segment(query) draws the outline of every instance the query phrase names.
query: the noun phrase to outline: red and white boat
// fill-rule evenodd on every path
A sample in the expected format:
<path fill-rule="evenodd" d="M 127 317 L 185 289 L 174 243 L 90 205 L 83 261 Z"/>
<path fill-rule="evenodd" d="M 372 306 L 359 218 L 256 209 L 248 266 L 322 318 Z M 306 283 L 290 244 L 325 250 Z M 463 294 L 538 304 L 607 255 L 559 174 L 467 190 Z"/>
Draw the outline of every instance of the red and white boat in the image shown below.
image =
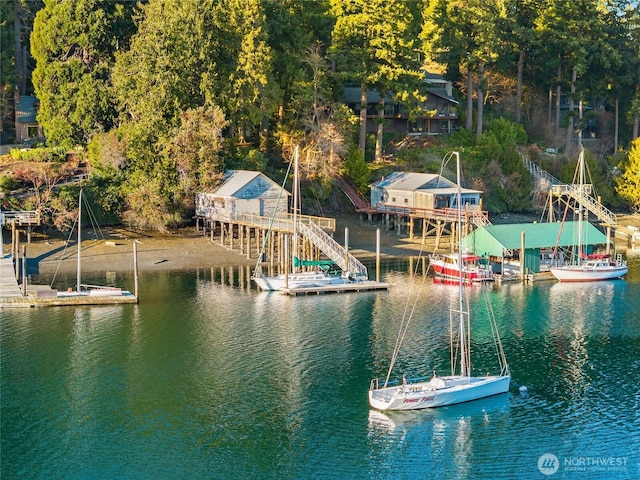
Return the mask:
<path fill-rule="evenodd" d="M 493 281 L 494 279 L 490 266 L 482 263 L 483 258 L 472 254 L 434 254 L 430 256 L 430 264 L 436 274 L 441 277 L 458 280 L 460 277 L 460 270 L 462 270 L 462 278 L 464 282 L 480 282 Z M 462 261 L 462 268 L 460 268 L 460 258 Z"/>

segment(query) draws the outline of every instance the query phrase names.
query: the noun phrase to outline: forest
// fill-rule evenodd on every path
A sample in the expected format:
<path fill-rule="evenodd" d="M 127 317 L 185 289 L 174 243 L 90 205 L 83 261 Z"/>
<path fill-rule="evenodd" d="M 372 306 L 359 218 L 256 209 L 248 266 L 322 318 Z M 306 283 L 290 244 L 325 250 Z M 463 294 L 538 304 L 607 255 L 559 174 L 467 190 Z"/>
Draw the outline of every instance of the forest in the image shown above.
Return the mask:
<path fill-rule="evenodd" d="M 228 169 L 260 170 L 281 184 L 295 145 L 299 146 L 307 213 L 326 213 L 344 208 L 335 181 L 341 175 L 351 179 L 368 197 L 368 184 L 393 170 L 437 172 L 446 151 L 463 150 L 465 182 L 484 192 L 485 208 L 492 212 L 533 210 L 530 176 L 522 161 L 523 154 L 557 177 L 570 184 L 581 143 L 587 147 L 587 160 L 594 187 L 604 204 L 617 211 L 640 210 L 640 8 L 636 0 L 238 0 L 12 0 L 0 2 L 0 80 L 3 133 L 11 122 L 13 97 L 34 94 L 39 102 L 37 117 L 47 143 L 33 149 L 12 151 L 13 158 L 32 164 L 0 178 L 2 209 L 38 209 L 46 222 L 61 229 L 69 226 L 78 184 L 61 182 L 85 164 L 89 177 L 83 186 L 105 217 L 137 228 L 161 230 L 188 224 L 193 217 L 195 193 L 214 190 Z M 377 112 L 385 112 L 385 101 L 403 105 L 411 119 L 425 113 L 425 72 L 437 73 L 453 83 L 458 106 L 456 132 L 410 143 L 385 128 L 384 116 L 367 118 L 366 109 L 350 110 L 341 99 L 345 85 L 380 94 Z M 597 131 L 585 129 L 597 119 Z M 28 194 L 9 195 L 22 187 Z M 557 155 L 544 154 L 549 146 Z"/>

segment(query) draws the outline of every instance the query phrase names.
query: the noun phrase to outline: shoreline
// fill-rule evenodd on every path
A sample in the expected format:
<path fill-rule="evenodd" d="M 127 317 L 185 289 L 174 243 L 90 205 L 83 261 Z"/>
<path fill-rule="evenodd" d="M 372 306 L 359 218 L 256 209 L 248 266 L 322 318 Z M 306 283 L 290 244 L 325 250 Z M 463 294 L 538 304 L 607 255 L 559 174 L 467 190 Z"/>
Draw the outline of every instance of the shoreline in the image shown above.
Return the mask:
<path fill-rule="evenodd" d="M 133 243 L 137 240 L 137 264 L 139 272 L 191 270 L 201 268 L 235 266 L 255 266 L 258 253 L 253 251 L 250 257 L 211 240 L 192 226 L 166 233 L 144 232 L 115 227 L 103 229 L 101 240 L 91 239 L 92 232 L 88 231 L 83 235 L 82 250 L 82 272 L 134 272 Z M 337 216 L 337 227 L 333 238 L 344 247 L 345 227 L 348 228 L 349 252 L 360 261 L 368 261 L 376 258 L 376 230 L 380 228 L 380 258 L 389 258 L 419 256 L 434 252 L 435 239 L 429 236 L 423 244 L 421 236 L 410 240 L 405 233 L 399 235 L 394 231 L 388 231 L 381 226 L 360 220 L 356 214 Z M 21 238 L 20 251 L 26 246 L 27 275 L 44 275 L 75 272 L 77 268 L 77 248 L 74 241 L 67 243 L 67 239 L 52 237 L 34 232 L 31 244 Z M 440 252 L 449 251 L 451 247 L 447 238 L 442 238 Z M 4 254 L 10 253 L 11 245 L 6 243 L 2 245 Z M 640 215 L 633 219 L 640 221 Z"/>
<path fill-rule="evenodd" d="M 134 241 L 137 242 L 137 266 L 139 272 L 170 271 L 181 271 L 202 268 L 234 266 L 255 266 L 258 252 L 252 252 L 250 257 L 210 239 L 193 227 L 189 227 L 162 234 L 147 232 L 140 232 L 118 228 L 102 229 L 102 239 L 91 239 L 92 232 L 83 233 L 81 267 L 83 272 L 134 272 Z M 77 246 L 75 241 L 33 233 L 31 243 L 27 243 L 22 236 L 19 251 L 26 247 L 27 275 L 45 276 L 57 273 L 75 273 L 77 269 Z M 376 226 L 359 222 L 347 226 L 349 233 L 349 252 L 359 260 L 375 259 L 376 253 Z M 380 258 L 418 256 L 421 252 L 422 242 L 420 238 L 412 241 L 393 232 L 385 232 L 381 227 L 380 242 Z M 345 226 L 339 226 L 333 238 L 344 246 Z M 11 244 L 2 244 L 4 254 L 10 254 Z"/>

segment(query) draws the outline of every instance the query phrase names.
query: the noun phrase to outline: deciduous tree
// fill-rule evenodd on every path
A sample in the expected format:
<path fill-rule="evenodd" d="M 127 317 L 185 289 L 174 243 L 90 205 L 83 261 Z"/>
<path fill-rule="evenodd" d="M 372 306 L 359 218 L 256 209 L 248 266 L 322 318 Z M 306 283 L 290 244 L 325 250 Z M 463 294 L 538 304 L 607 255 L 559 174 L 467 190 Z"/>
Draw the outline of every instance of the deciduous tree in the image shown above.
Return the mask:
<path fill-rule="evenodd" d="M 618 178 L 616 192 L 627 201 L 636 212 L 640 211 L 640 139 L 636 139 L 632 143 L 628 153 L 628 156 L 621 169 L 623 174 Z"/>

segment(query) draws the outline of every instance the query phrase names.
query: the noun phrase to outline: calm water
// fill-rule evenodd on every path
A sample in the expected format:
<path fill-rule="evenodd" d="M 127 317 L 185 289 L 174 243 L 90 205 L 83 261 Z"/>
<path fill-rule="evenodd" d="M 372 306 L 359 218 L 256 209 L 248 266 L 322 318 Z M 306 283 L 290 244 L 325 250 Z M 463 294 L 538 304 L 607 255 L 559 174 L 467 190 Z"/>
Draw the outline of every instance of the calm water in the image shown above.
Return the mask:
<path fill-rule="evenodd" d="M 368 409 L 367 392 L 371 377 L 384 376 L 409 294 L 420 286 L 401 261 L 389 266 L 382 279 L 393 284 L 388 292 L 290 298 L 272 293 L 261 293 L 247 285 L 249 270 L 218 269 L 186 273 L 145 274 L 141 279 L 141 305 L 128 306 L 1 311 L 1 479 L 159 479 L 297 479 L 320 478 L 389 479 L 640 478 L 640 258 L 635 257 L 627 280 L 580 285 L 539 282 L 533 286 L 504 285 L 484 291 L 479 286 L 470 290 L 478 343 L 474 350 L 477 373 L 493 367 L 485 304 L 489 302 L 496 314 L 513 377 L 511 393 L 443 409 L 383 414 Z M 429 282 L 417 300 L 415 319 L 397 368 L 408 375 L 435 370 L 445 374 L 448 366 L 448 304 L 458 288 Z M 521 396 L 517 387 L 527 385 L 529 395 Z"/>

